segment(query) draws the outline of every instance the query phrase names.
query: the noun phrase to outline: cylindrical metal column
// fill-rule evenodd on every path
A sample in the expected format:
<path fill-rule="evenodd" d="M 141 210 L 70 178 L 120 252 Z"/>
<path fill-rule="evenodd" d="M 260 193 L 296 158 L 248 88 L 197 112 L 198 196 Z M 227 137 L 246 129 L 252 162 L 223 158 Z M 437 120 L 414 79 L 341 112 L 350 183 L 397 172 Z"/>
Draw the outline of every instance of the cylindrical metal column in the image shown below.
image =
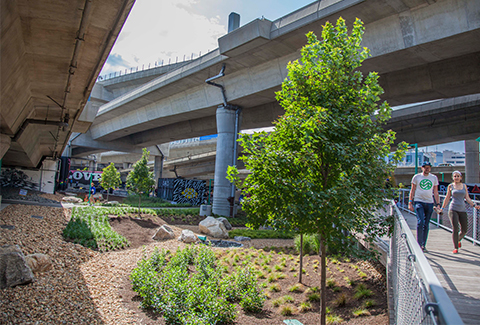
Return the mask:
<path fill-rule="evenodd" d="M 465 140 L 465 177 L 464 181 L 469 184 L 476 183 L 480 183 L 479 168 L 479 143 L 475 140 Z"/>
<path fill-rule="evenodd" d="M 154 172 L 155 186 L 155 190 L 158 190 L 158 182 L 159 178 L 162 178 L 163 162 L 164 157 L 162 156 L 154 156 Z"/>
<path fill-rule="evenodd" d="M 233 146 L 235 138 L 235 110 L 228 110 L 221 106 L 216 111 L 217 132 L 218 134 L 216 152 L 215 169 L 212 213 L 217 215 L 226 216 L 230 216 L 230 205 L 227 198 L 231 196 L 231 184 L 227 179 L 227 167 L 233 163 Z"/>

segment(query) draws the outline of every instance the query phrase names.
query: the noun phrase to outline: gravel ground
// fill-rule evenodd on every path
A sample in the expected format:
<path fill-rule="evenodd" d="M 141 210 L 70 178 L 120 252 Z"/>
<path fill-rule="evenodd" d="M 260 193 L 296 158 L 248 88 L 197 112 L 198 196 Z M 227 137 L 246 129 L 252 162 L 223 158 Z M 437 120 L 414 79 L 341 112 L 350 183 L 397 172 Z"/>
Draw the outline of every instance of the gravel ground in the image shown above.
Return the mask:
<path fill-rule="evenodd" d="M 12 204 L 0 211 L 0 225 L 13 225 L 14 229 L 0 229 L 0 245 L 19 245 L 25 255 L 36 253 L 48 254 L 53 262 L 53 267 L 50 271 L 35 274 L 36 282 L 26 285 L 0 290 L 0 324 L 146 324 L 143 313 L 128 308 L 122 298 L 127 277 L 145 252 L 150 255 L 155 247 L 173 250 L 186 245 L 176 240 L 156 242 L 137 248 L 105 253 L 96 252 L 80 245 L 67 242 L 62 238 L 62 232 L 70 217 L 70 209 L 39 206 Z M 292 246 L 292 240 L 254 240 L 246 245 L 259 247 L 270 246 Z M 177 237 L 183 228 L 188 228 L 198 233 L 194 226 L 180 228 L 171 226 Z M 61 200 L 62 195 L 47 195 L 49 200 Z M 31 217 L 42 215 L 43 219 Z"/>
<path fill-rule="evenodd" d="M 2 187 L 1 189 L 2 201 L 6 200 L 23 201 L 27 201 L 45 204 L 51 203 L 53 204 L 61 202 L 61 199 L 66 195 L 60 194 L 49 194 L 37 191 L 32 190 L 28 190 L 26 196 L 20 195 L 20 188 L 8 187 Z"/>
<path fill-rule="evenodd" d="M 11 205 L 0 211 L 0 225 L 5 224 L 16 226 L 13 230 L 0 228 L 0 245 L 19 245 L 25 254 L 40 253 L 49 255 L 53 262 L 53 267 L 50 271 L 35 274 L 36 280 L 33 284 L 0 290 L 0 324 L 140 324 L 141 320 L 130 310 L 124 307 L 120 293 L 125 279 L 141 257 L 144 251 L 151 254 L 155 246 L 174 250 L 185 245 L 175 240 L 154 243 L 145 247 L 107 253 L 99 253 L 75 244 L 64 241 L 61 233 L 68 221 L 70 210 L 66 209 L 40 206 Z M 180 228 L 172 227 L 178 236 L 181 232 Z M 43 216 L 43 219 L 31 218 L 32 215 Z"/>

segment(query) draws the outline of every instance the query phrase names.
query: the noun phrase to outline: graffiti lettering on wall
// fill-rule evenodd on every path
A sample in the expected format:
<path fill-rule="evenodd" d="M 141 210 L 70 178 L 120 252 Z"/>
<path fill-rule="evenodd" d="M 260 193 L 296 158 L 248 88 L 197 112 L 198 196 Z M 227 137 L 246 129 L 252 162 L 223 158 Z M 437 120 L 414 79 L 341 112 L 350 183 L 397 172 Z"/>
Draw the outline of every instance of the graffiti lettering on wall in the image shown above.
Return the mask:
<path fill-rule="evenodd" d="M 206 189 L 206 182 L 199 180 L 194 180 L 180 179 L 174 179 L 173 201 L 177 203 L 189 203 L 193 205 L 198 205 L 202 204 L 204 197 Z"/>
<path fill-rule="evenodd" d="M 39 183 L 35 182 L 34 178 L 26 174 L 24 171 L 13 168 L 8 168 L 3 170 L 2 171 L 0 177 L 0 183 L 2 187 L 15 187 L 32 190 L 39 190 Z"/>
<path fill-rule="evenodd" d="M 76 183 L 84 185 L 89 185 L 89 182 L 92 172 L 88 171 L 70 170 L 68 179 L 73 183 L 76 184 Z M 92 180 L 95 184 L 96 183 L 100 182 L 102 173 L 104 172 L 100 171 L 94 171 L 92 176 Z"/>

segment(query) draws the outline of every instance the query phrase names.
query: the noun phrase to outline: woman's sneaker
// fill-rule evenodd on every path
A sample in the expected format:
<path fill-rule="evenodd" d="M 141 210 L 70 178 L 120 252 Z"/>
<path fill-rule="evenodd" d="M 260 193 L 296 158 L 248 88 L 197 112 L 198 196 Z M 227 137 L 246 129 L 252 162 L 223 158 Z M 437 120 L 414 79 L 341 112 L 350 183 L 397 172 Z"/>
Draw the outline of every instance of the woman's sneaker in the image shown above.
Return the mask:
<path fill-rule="evenodd" d="M 462 246 L 461 242 L 459 242 L 458 245 L 459 248 L 463 247 Z"/>
<path fill-rule="evenodd" d="M 454 249 L 453 252 L 453 254 L 457 254 L 458 253 L 458 249 Z"/>

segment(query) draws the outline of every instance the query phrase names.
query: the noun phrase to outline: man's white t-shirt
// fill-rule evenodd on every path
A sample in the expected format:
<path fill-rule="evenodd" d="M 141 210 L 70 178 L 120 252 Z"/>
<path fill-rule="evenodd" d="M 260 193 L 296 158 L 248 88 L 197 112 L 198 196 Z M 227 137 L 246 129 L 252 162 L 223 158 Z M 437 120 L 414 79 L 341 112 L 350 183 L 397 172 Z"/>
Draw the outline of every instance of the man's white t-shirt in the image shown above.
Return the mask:
<path fill-rule="evenodd" d="M 414 201 L 417 201 L 427 203 L 434 203 L 433 196 L 433 190 L 434 186 L 438 186 L 438 177 L 430 173 L 428 176 L 424 176 L 422 172 L 413 176 L 411 183 L 416 185 L 416 188 L 414 196 Z"/>

